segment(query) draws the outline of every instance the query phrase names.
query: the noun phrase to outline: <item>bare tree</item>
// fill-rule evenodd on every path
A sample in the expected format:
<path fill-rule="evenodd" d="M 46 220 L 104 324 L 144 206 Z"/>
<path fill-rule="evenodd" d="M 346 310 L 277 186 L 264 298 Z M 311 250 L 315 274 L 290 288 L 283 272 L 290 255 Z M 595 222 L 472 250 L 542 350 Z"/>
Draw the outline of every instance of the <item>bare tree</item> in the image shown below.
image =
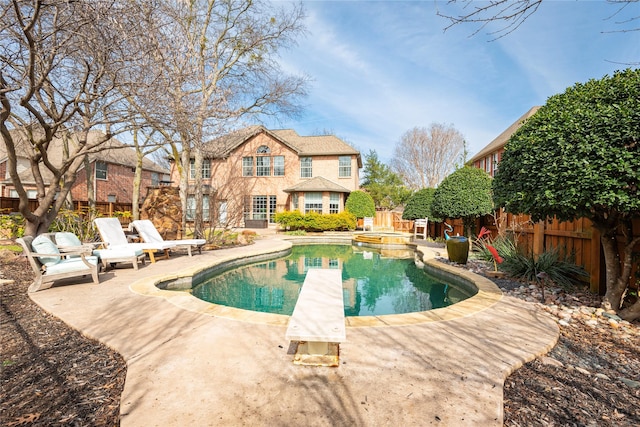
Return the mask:
<path fill-rule="evenodd" d="M 451 125 L 446 125 L 438 123 L 433 123 L 428 128 L 416 127 L 404 133 L 395 148 L 391 164 L 392 169 L 402 178 L 406 186 L 415 191 L 424 188 L 434 188 L 452 171 L 465 143 L 463 135 Z"/>
<path fill-rule="evenodd" d="M 303 33 L 302 20 L 304 15 L 301 6 L 284 6 L 262 0 L 196 0 L 189 2 L 174 0 L 159 3 L 149 14 L 147 23 L 149 44 L 154 46 L 152 73 L 163 88 L 135 101 L 135 105 L 150 122 L 160 127 L 171 144 L 175 162 L 181 174 L 180 189 L 183 212 L 182 227 L 186 227 L 186 202 L 188 194 L 194 194 L 196 203 L 195 220 L 195 235 L 202 236 L 203 179 L 200 172 L 205 159 L 204 144 L 225 133 L 238 121 L 260 116 L 278 114 L 293 115 L 299 111 L 298 98 L 305 94 L 306 78 L 302 76 L 290 76 L 283 72 L 276 60 L 278 51 L 295 42 L 295 37 Z M 193 168 L 195 184 L 191 190 L 188 186 L 189 173 Z M 159 110 L 152 107 L 162 105 Z"/>
<path fill-rule="evenodd" d="M 61 0 L 35 1 L 1 0 L 0 8 L 0 132 L 8 154 L 8 172 L 20 198 L 19 210 L 27 221 L 25 234 L 36 235 L 46 230 L 64 203 L 86 154 L 102 150 L 105 142 L 113 135 L 113 125 L 120 121 L 118 101 L 114 96 L 118 73 L 126 68 L 126 53 L 119 47 L 123 39 L 137 35 L 134 20 L 125 20 L 128 1 L 72 1 Z M 37 189 L 38 208 L 30 211 L 26 191 L 18 171 L 18 156 L 26 152 Z M 94 127 L 103 131 L 102 138 L 88 138 L 89 133 Z M 66 148 L 62 154 L 57 140 L 67 141 Z"/>
<path fill-rule="evenodd" d="M 450 20 L 449 25 L 445 27 L 445 31 L 459 24 L 466 23 L 478 24 L 478 28 L 472 33 L 474 35 L 486 28 L 489 23 L 494 22 L 502 23 L 502 27 L 487 34 L 494 36 L 493 40 L 501 38 L 516 30 L 532 15 L 537 11 L 544 0 L 491 0 L 487 2 L 476 2 L 472 0 L 449 0 L 448 4 L 463 3 L 462 13 L 455 15 L 443 12 L 438 10 L 437 15 Z M 612 13 L 603 19 L 612 19 L 621 14 L 628 7 L 637 4 L 638 0 L 606 0 L 615 8 Z M 615 21 L 616 24 L 624 26 L 640 18 L 637 14 L 629 18 Z M 621 32 L 640 31 L 639 27 L 627 27 L 607 32 Z"/>

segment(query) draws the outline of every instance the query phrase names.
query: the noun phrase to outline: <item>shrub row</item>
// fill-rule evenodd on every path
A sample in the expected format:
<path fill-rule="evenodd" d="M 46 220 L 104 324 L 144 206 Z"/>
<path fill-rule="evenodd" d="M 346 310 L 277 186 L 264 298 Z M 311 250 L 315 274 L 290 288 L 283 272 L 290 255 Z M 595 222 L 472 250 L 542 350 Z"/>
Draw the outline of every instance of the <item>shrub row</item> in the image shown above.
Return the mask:
<path fill-rule="evenodd" d="M 315 212 L 311 212 L 307 214 L 303 214 L 297 211 L 288 211 L 276 213 L 275 218 L 275 222 L 279 224 L 283 229 L 290 231 L 298 230 L 313 231 L 338 231 L 355 230 L 356 226 L 356 217 L 352 214 L 346 211 L 335 214 L 320 214 Z"/>

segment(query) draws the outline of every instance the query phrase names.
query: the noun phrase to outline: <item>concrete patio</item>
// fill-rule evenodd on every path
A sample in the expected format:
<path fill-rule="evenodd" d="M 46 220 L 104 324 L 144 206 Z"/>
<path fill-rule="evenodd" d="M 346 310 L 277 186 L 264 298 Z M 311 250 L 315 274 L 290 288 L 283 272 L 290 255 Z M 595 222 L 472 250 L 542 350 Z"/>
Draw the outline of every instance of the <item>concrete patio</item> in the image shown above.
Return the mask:
<path fill-rule="evenodd" d="M 340 346 L 340 366 L 336 368 L 300 366 L 292 364 L 292 347 L 285 337 L 287 316 L 265 315 L 218 307 L 167 291 L 160 291 L 153 286 L 160 278 L 197 270 L 214 263 L 287 247 L 288 243 L 272 235 L 263 237 L 250 246 L 206 252 L 190 257 L 181 254 L 138 269 L 120 268 L 102 273 L 99 286 L 87 280 L 80 284 L 60 285 L 30 295 L 37 304 L 88 336 L 98 340 L 119 352 L 127 362 L 128 370 L 121 405 L 121 426 L 231 425 L 278 426 L 308 425 L 319 426 L 384 426 L 388 425 L 501 426 L 503 417 L 503 381 L 513 370 L 551 348 L 559 337 L 556 322 L 532 304 L 497 294 L 482 303 L 444 309 L 437 315 L 411 316 L 410 322 L 377 322 L 394 326 L 347 326 L 347 341 Z"/>

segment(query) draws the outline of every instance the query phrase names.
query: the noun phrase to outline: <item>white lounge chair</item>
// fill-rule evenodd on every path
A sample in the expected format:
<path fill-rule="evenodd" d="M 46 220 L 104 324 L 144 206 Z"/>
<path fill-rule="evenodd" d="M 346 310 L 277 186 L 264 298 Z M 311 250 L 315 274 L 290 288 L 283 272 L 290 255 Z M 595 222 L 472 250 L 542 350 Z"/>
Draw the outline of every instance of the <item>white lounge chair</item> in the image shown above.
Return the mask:
<path fill-rule="evenodd" d="M 99 246 L 104 245 L 103 242 L 86 243 L 82 243 L 74 233 L 68 232 L 56 232 L 54 233 L 47 233 L 56 244 L 61 252 L 64 253 L 82 248 L 90 250 L 93 254 L 99 258 L 105 271 L 109 265 L 113 266 L 117 263 L 131 263 L 134 269 L 138 270 L 138 261 L 144 265 L 146 255 L 142 249 L 128 246 L 114 249 L 99 248 Z"/>
<path fill-rule="evenodd" d="M 169 259 L 169 250 L 177 246 L 172 243 L 161 243 L 157 242 L 147 243 L 129 243 L 118 218 L 95 218 L 94 223 L 102 240 L 106 246 L 106 249 L 113 252 L 106 252 L 101 249 L 100 256 L 106 256 L 109 262 L 118 262 L 113 258 L 108 258 L 112 256 L 115 257 L 117 253 L 127 248 L 132 249 L 136 251 L 140 250 L 149 255 L 151 263 L 155 263 L 155 252 L 159 251 L 164 253 L 164 259 Z"/>
<path fill-rule="evenodd" d="M 192 247 L 196 247 L 200 254 L 203 245 L 206 243 L 206 239 L 191 239 L 169 240 L 164 240 L 154 225 L 152 221 L 147 219 L 148 220 L 136 220 L 132 221 L 131 225 L 142 239 L 146 243 L 152 243 L 156 244 L 167 243 L 173 244 L 177 247 L 186 247 L 189 256 L 192 256 Z"/>
<path fill-rule="evenodd" d="M 87 249 L 81 248 L 77 251 L 69 251 L 61 253 L 55 243 L 46 236 L 42 235 L 35 238 L 27 236 L 15 240 L 22 246 L 36 277 L 34 281 L 29 287 L 27 291 L 34 292 L 52 287 L 54 281 L 65 278 L 78 277 L 91 275 L 94 283 L 99 284 L 98 271 L 98 258 L 95 256 L 87 255 Z M 88 254 L 91 254 L 90 249 Z"/>

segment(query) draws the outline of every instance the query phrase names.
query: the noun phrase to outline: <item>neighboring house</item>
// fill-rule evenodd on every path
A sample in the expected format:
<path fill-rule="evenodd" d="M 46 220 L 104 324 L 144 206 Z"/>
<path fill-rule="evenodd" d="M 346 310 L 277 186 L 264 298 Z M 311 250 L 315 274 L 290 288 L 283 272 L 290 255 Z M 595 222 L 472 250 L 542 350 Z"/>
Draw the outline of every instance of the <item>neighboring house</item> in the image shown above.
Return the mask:
<path fill-rule="evenodd" d="M 231 133 L 206 144 L 204 151 L 205 160 L 201 170 L 204 186 L 203 212 L 206 219 L 211 219 L 215 223 L 234 226 L 259 227 L 274 222 L 275 213 L 288 210 L 298 210 L 302 212 L 337 213 L 343 211 L 347 195 L 359 187 L 359 169 L 363 166 L 360 153 L 340 139 L 332 135 L 318 136 L 300 136 L 293 130 L 268 130 L 261 126 L 252 126 Z M 196 172 L 193 158 L 189 172 L 190 182 L 187 211 L 187 218 L 192 220 L 195 210 L 193 182 Z M 173 163 L 171 174 L 173 186 L 179 182 L 179 175 Z"/>
<path fill-rule="evenodd" d="M 538 106 L 534 106 L 485 147 L 472 157 L 470 161 L 472 165 L 486 171 L 491 177 L 495 176 L 496 171 L 504 151 L 504 147 L 509 139 L 524 122 L 526 120 L 535 114 L 540 107 Z"/>
<path fill-rule="evenodd" d="M 87 155 L 90 166 L 90 172 L 93 176 L 94 193 L 96 202 L 108 202 L 131 203 L 134 173 L 136 162 L 136 153 L 134 149 L 113 138 L 104 143 L 110 148 L 105 150 Z M 36 199 L 36 187 L 27 154 L 28 147 L 19 136 L 14 139 L 17 145 L 18 173 L 30 199 Z M 169 170 L 145 158 L 143 162 L 143 168 L 141 186 L 141 197 L 145 196 L 147 187 L 156 186 L 169 179 Z M 4 142 L 0 147 L 0 196 L 5 197 L 18 197 L 13 183 L 7 171 L 7 157 L 6 146 Z M 71 196 L 74 201 L 88 201 L 86 168 L 83 164 L 78 171 L 76 179 L 72 187 Z M 54 138 L 48 151 L 51 162 L 55 165 L 59 165 L 63 162 L 64 142 L 61 138 Z M 48 187 L 53 177 L 48 170 L 40 165 L 45 183 Z M 94 140 L 104 134 L 98 131 L 91 131 L 88 136 L 89 141 Z M 66 143 L 73 144 L 73 138 Z"/>

